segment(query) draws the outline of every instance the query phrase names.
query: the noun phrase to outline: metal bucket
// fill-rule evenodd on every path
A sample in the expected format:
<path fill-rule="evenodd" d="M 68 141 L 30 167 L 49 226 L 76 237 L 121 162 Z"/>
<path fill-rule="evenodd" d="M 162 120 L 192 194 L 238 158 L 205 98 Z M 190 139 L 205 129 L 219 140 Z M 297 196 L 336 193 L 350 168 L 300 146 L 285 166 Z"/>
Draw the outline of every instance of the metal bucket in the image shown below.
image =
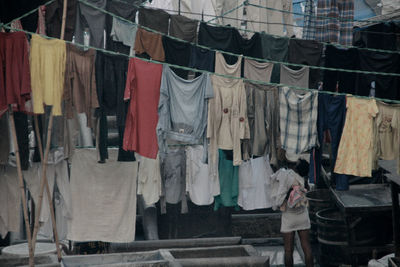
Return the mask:
<path fill-rule="evenodd" d="M 336 209 L 324 209 L 326 210 L 321 210 L 316 214 L 318 226 L 318 239 L 320 251 L 320 262 L 323 264 L 327 264 L 335 266 L 338 266 L 342 264 L 351 264 L 351 256 L 348 250 L 349 243 L 348 242 L 349 234 L 346 227 L 345 221 L 341 213 Z M 355 225 L 351 233 L 354 237 L 353 245 L 359 246 L 362 245 L 367 245 L 373 243 L 375 239 L 375 235 L 373 230 L 373 223 L 369 220 L 364 220 L 360 218 L 355 218 L 354 223 Z M 367 258 L 359 255 L 359 261 Z"/>
<path fill-rule="evenodd" d="M 317 231 L 318 227 L 317 224 L 316 213 L 321 210 L 334 207 L 329 189 L 318 189 L 308 192 L 307 192 L 306 196 L 309 202 L 309 207 L 308 207 L 311 226 L 310 233 L 310 241 L 314 243 L 318 242 L 317 241 Z"/>

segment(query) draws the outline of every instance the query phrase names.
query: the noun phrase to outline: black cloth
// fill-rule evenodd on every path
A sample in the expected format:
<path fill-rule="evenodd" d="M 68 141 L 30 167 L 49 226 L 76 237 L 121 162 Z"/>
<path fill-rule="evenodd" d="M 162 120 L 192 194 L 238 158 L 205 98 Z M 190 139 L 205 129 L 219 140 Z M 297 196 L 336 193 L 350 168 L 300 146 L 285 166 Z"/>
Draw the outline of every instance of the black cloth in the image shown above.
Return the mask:
<path fill-rule="evenodd" d="M 128 57 L 106 54 L 102 52 L 97 52 L 95 65 L 96 69 L 96 84 L 98 100 L 100 107 L 97 114 L 100 118 L 100 135 L 99 140 L 100 160 L 103 161 L 108 158 L 107 145 L 108 132 L 107 115 L 116 115 L 117 119 L 117 126 L 119 134 L 119 145 L 118 161 L 135 161 L 134 153 L 126 151 L 122 149 L 123 131 L 124 133 L 126 115 L 128 108 L 128 103 L 124 101 L 124 92 L 126 80 L 126 76 L 128 65 Z"/>
<path fill-rule="evenodd" d="M 21 112 L 14 112 L 14 117 L 16 132 L 18 146 L 20 157 L 21 165 L 21 169 L 24 170 L 28 170 L 29 166 L 29 138 L 28 123 L 28 119 L 26 114 Z"/>
<path fill-rule="evenodd" d="M 14 0 L 10 1 L 4 0 L 0 2 L 0 21 L 5 24 L 8 23 L 14 19 L 19 17 L 36 8 L 40 5 L 43 5 L 47 0 Z M 30 15 L 22 19 L 21 18 L 21 22 L 23 29 L 31 32 L 35 32 L 37 28 L 38 16 L 38 12 L 35 12 Z"/>
<path fill-rule="evenodd" d="M 192 46 L 191 50 L 191 54 L 190 58 L 189 67 L 192 68 L 214 72 L 215 66 L 215 52 L 213 51 L 194 46 Z M 202 74 L 201 72 L 196 72 L 196 76 L 198 76 Z"/>
<path fill-rule="evenodd" d="M 197 33 L 198 21 L 179 15 L 172 15 L 171 18 L 169 29 L 169 35 L 185 40 L 189 42 L 195 42 L 196 40 Z"/>
<path fill-rule="evenodd" d="M 174 40 L 164 35 L 162 40 L 165 54 L 165 62 L 172 64 L 188 67 L 190 59 L 191 53 L 191 44 Z M 183 69 L 175 68 L 172 67 L 172 69 L 176 74 L 182 78 L 187 79 L 188 77 L 188 71 Z"/>
<path fill-rule="evenodd" d="M 114 14 L 132 22 L 135 22 L 136 14 L 137 10 L 138 10 L 137 6 L 143 1 L 135 0 L 131 3 L 125 3 L 118 0 L 108 0 L 106 10 Z M 113 51 L 129 55 L 130 53 L 130 47 L 125 45 L 120 42 L 114 41 L 110 35 L 112 27 L 113 17 L 107 14 L 106 21 L 106 45 L 107 49 Z"/>
<path fill-rule="evenodd" d="M 169 19 L 170 15 L 165 11 L 158 9 L 140 8 L 139 11 L 139 25 L 144 26 L 165 34 L 168 34 Z"/>
<path fill-rule="evenodd" d="M 63 7 L 63 0 L 57 0 L 52 3 L 46 6 L 45 18 L 46 30 L 46 34 L 51 37 L 60 38 L 61 32 L 62 23 Z M 70 41 L 71 41 L 74 34 L 76 18 L 77 4 L 77 0 L 68 0 L 67 5 L 67 12 L 65 28 L 65 32 L 64 39 Z"/>
<path fill-rule="evenodd" d="M 312 40 L 289 39 L 288 56 L 288 62 L 291 63 L 302 64 L 312 66 L 320 66 L 323 48 L 323 44 L 319 42 Z M 318 83 L 320 80 L 320 69 L 310 69 L 309 82 L 309 88 L 316 89 L 318 88 Z"/>
<path fill-rule="evenodd" d="M 367 27 L 355 29 L 353 33 L 353 44 L 354 46 L 370 48 L 389 50 L 399 50 L 397 36 L 400 32 L 400 25 L 393 22 L 387 22 L 385 23 L 380 23 L 372 25 Z"/>
<path fill-rule="evenodd" d="M 198 37 L 198 44 L 206 46 L 211 48 L 233 53 L 238 54 L 242 54 L 242 45 L 243 39 L 240 34 L 238 30 L 234 28 L 218 27 L 210 26 L 203 22 L 200 25 Z M 228 64 L 236 64 L 238 57 L 224 54 L 224 58 Z"/>
<path fill-rule="evenodd" d="M 247 56 L 262 59 L 263 57 L 262 49 L 261 36 L 259 33 L 256 33 L 249 39 L 242 38 L 242 45 L 241 43 L 242 49 L 242 54 L 245 56 Z"/>
<path fill-rule="evenodd" d="M 371 88 L 371 82 L 375 80 L 375 97 L 382 98 L 400 100 L 399 77 L 383 75 L 365 74 L 358 74 L 356 89 L 356 95 L 368 96 Z M 390 54 L 388 53 L 360 50 L 358 51 L 359 59 L 360 69 L 364 71 L 382 72 L 391 73 L 400 73 L 400 63 L 398 54 Z"/>
<path fill-rule="evenodd" d="M 336 68 L 352 70 L 357 70 L 359 65 L 358 60 L 358 54 L 357 49 L 353 48 L 349 49 L 341 49 L 331 45 L 327 45 L 325 52 L 325 67 L 332 68 Z M 350 72 L 334 71 L 330 71 L 324 70 L 323 85 L 324 90 L 333 92 L 336 91 L 336 83 L 338 86 L 338 92 L 353 94 L 355 93 L 355 83 L 357 75 L 358 74 Z"/>
<path fill-rule="evenodd" d="M 263 58 L 265 59 L 284 62 L 287 62 L 288 54 L 288 42 L 289 42 L 288 38 L 282 37 L 277 37 L 263 33 L 261 36 L 263 54 Z M 273 70 L 271 76 L 271 83 L 280 83 L 280 64 L 274 64 Z"/>

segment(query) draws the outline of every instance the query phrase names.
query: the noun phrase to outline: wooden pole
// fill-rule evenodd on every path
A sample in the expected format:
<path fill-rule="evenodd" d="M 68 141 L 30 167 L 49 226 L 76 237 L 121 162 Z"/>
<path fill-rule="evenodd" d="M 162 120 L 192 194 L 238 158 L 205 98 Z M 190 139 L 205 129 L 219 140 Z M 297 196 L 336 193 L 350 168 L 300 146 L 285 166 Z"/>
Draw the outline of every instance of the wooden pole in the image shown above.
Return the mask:
<path fill-rule="evenodd" d="M 31 231 L 29 225 L 27 206 L 26 199 L 24 184 L 22 172 L 21 167 L 20 157 L 19 150 L 19 146 L 17 140 L 15 124 L 13 111 L 11 105 L 9 105 L 10 120 L 13 142 L 15 147 L 15 151 L 17 167 L 19 181 L 19 185 L 21 190 L 22 197 L 23 211 L 25 223 L 26 232 L 27 236 L 29 253 L 29 266 L 32 267 L 34 266 L 34 251 L 31 236 Z"/>
<path fill-rule="evenodd" d="M 54 237 L 56 244 L 56 245 L 58 260 L 61 261 L 61 251 L 60 247 L 58 234 L 56 226 L 56 222 L 55 217 L 53 203 L 52 198 L 50 193 L 50 189 L 48 184 L 47 177 L 46 178 L 45 184 L 46 190 L 46 192 L 49 203 L 51 218 Z M 34 114 L 35 130 L 36 137 L 38 144 L 40 157 L 43 164 L 44 159 L 43 156 L 43 151 L 40 133 L 38 123 L 38 116 Z M 38 214 L 39 218 L 40 214 Z"/>
<path fill-rule="evenodd" d="M 36 216 L 35 220 L 34 231 L 32 240 L 33 244 L 34 247 L 36 243 L 38 229 L 39 225 L 39 218 L 41 210 L 42 204 L 43 194 L 45 181 L 47 185 L 46 173 L 47 169 L 48 156 L 50 148 L 50 143 L 53 123 L 53 119 L 54 115 L 51 109 L 49 120 L 47 135 L 47 140 L 45 150 L 44 157 L 42 161 L 42 176 L 40 188 L 38 208 L 38 216 Z M 67 9 L 67 0 L 64 0 L 63 5 L 63 14 L 62 21 L 61 34 L 60 39 L 64 40 Z M 61 259 L 61 255 L 59 255 L 59 262 Z M 52 199 L 50 197 L 49 202 L 52 202 Z"/>

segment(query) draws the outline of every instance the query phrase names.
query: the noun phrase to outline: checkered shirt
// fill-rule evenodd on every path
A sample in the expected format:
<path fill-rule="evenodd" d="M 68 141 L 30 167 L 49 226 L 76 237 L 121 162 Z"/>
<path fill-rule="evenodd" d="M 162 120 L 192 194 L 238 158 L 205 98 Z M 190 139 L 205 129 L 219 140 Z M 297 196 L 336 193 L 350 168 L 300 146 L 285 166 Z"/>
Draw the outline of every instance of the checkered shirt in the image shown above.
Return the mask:
<path fill-rule="evenodd" d="M 303 33 L 302 38 L 308 40 L 315 40 L 316 32 L 316 26 L 315 9 L 314 5 L 315 1 L 313 0 L 307 0 L 305 4 L 304 22 Z"/>
<path fill-rule="evenodd" d="M 280 122 L 281 140 L 282 148 L 286 150 L 287 153 L 298 154 L 302 153 L 311 149 L 317 145 L 317 128 L 318 92 L 308 92 L 305 94 L 298 94 L 294 90 L 287 87 L 281 88 L 279 93 L 280 111 Z"/>
<path fill-rule="evenodd" d="M 352 45 L 352 32 L 354 16 L 354 0 L 318 0 L 317 6 L 316 29 L 316 41 L 326 42 L 339 43 L 343 45 Z"/>

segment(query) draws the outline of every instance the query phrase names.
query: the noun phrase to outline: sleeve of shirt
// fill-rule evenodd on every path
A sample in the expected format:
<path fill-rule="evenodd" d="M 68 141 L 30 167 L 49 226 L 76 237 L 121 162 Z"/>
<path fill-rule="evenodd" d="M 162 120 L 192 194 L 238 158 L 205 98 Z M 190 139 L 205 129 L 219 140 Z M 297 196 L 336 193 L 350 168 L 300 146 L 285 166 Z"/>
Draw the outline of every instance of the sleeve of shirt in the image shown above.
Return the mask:
<path fill-rule="evenodd" d="M 206 80 L 206 87 L 205 98 L 213 98 L 214 96 L 214 92 L 213 87 L 211 81 L 210 75 L 208 74 L 206 74 L 207 79 Z"/>
<path fill-rule="evenodd" d="M 239 111 L 240 139 L 249 139 L 250 137 L 250 133 L 248 120 L 247 113 L 247 105 L 246 92 L 244 86 L 245 85 L 243 85 L 240 92 L 240 98 Z"/>
<path fill-rule="evenodd" d="M 168 123 L 169 117 L 169 94 L 167 76 L 169 75 L 167 67 L 169 66 L 163 65 L 163 70 L 161 80 L 160 92 L 160 96 L 158 108 L 158 114 L 159 118 L 156 129 L 157 137 L 158 139 L 159 149 L 161 153 L 167 153 L 167 147 L 165 135 L 165 131 L 169 131 L 169 121 Z"/>
<path fill-rule="evenodd" d="M 72 77 L 71 73 L 73 73 L 70 57 L 70 53 L 67 45 L 66 56 L 66 64 L 64 78 L 64 85 L 63 98 L 65 102 L 65 109 L 67 118 L 71 118 L 73 117 L 72 104 Z"/>
<path fill-rule="evenodd" d="M 375 117 L 379 112 L 376 102 L 376 101 L 377 100 L 373 99 L 371 100 L 370 101 L 368 111 L 372 117 Z"/>
<path fill-rule="evenodd" d="M 23 65 L 23 75 L 21 96 L 23 96 L 26 100 L 30 100 L 31 86 L 30 65 L 29 62 L 29 55 L 27 42 L 24 42 L 24 46 Z"/>
<path fill-rule="evenodd" d="M 125 89 L 124 94 L 124 100 L 126 101 L 131 99 L 131 91 L 134 87 L 135 82 L 135 65 L 134 58 L 131 58 L 129 61 L 127 77 Z"/>

